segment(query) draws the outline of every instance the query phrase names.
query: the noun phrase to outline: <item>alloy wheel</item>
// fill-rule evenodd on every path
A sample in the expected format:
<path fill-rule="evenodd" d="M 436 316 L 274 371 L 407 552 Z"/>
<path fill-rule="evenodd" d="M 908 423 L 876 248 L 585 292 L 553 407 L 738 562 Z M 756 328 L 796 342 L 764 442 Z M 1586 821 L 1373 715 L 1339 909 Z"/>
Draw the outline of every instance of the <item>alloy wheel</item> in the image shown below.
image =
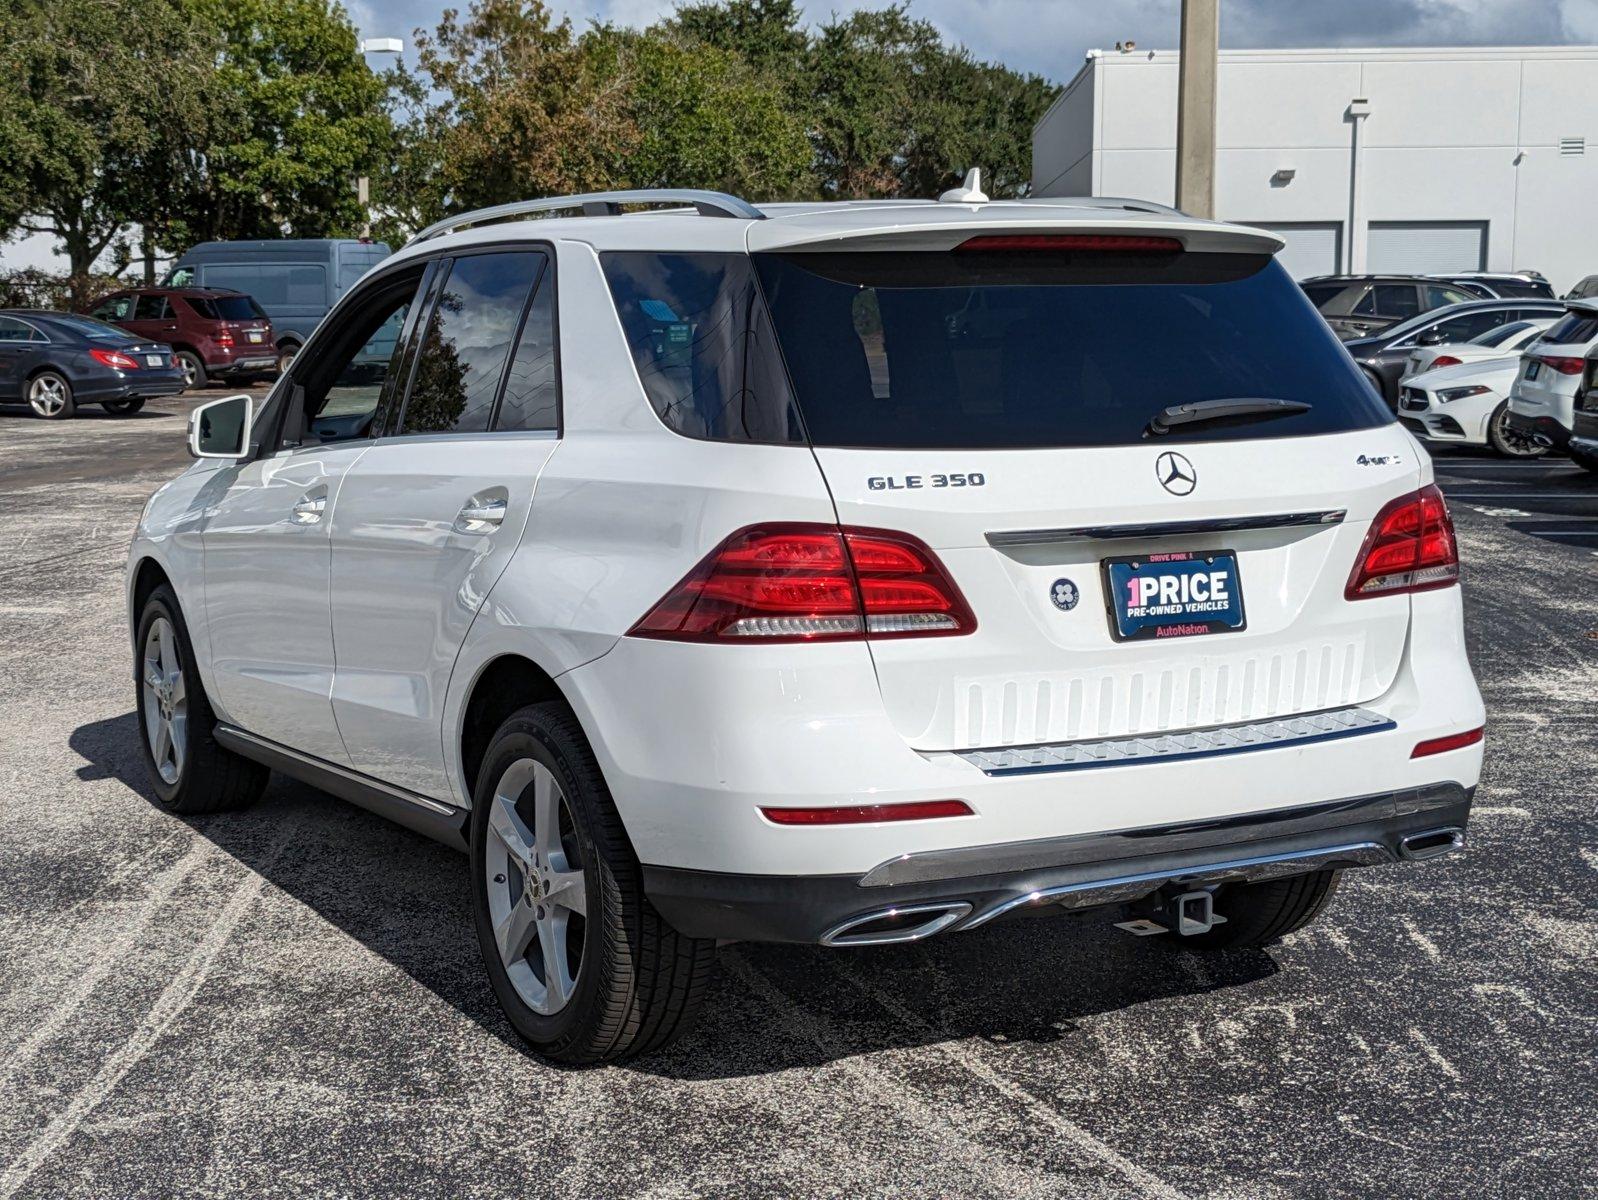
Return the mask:
<path fill-rule="evenodd" d="M 30 385 L 28 392 L 28 401 L 34 412 L 43 417 L 55 417 L 65 409 L 68 396 L 66 382 L 59 377 L 49 373 L 38 377 Z"/>
<path fill-rule="evenodd" d="M 141 683 L 146 741 L 158 774 L 167 785 L 174 785 L 180 780 L 186 756 L 188 705 L 175 628 L 168 618 L 161 616 L 152 622 L 145 636 L 142 657 Z"/>
<path fill-rule="evenodd" d="M 180 355 L 177 360 L 184 379 L 185 388 L 194 388 L 199 373 L 195 361 L 188 356 Z"/>
<path fill-rule="evenodd" d="M 1509 423 L 1507 406 L 1503 406 L 1493 417 L 1493 436 L 1491 440 L 1499 451 L 1509 457 L 1536 457 L 1546 453 L 1548 448 L 1538 444 L 1529 436 Z"/>
<path fill-rule="evenodd" d="M 563 1010 L 574 994 L 581 971 L 587 896 L 586 879 L 571 814 L 560 784 L 544 763 L 525 757 L 511 764 L 502 774 L 491 798 L 484 858 L 489 915 L 501 961 L 520 999 L 536 1012 L 548 1016 Z"/>

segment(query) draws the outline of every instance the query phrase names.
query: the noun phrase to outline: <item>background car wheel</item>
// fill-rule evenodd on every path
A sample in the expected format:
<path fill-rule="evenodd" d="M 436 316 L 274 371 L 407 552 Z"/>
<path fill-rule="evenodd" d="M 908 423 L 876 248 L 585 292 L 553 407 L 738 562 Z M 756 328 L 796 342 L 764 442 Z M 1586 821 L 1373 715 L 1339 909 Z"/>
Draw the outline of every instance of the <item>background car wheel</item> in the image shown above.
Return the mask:
<path fill-rule="evenodd" d="M 27 389 L 27 400 L 30 408 L 37 416 L 47 419 L 69 419 L 76 410 L 71 385 L 65 377 L 51 369 L 36 374 L 29 382 Z"/>
<path fill-rule="evenodd" d="M 286 373 L 292 364 L 299 350 L 298 344 L 290 343 L 285 343 L 279 347 L 277 364 L 279 374 Z"/>
<path fill-rule="evenodd" d="M 1341 872 L 1328 870 L 1259 883 L 1230 885 L 1222 888 L 1215 897 L 1214 910 L 1228 920 L 1204 933 L 1186 937 L 1167 936 L 1164 940 L 1174 947 L 1207 950 L 1265 946 L 1309 924 L 1319 916 L 1334 893 Z"/>
<path fill-rule="evenodd" d="M 109 401 L 104 402 L 102 406 L 104 410 L 114 415 L 130 415 L 139 411 L 145 406 L 146 399 L 142 397 L 121 400 Z"/>
<path fill-rule="evenodd" d="M 689 1027 L 714 974 L 714 941 L 683 937 L 662 920 L 643 893 L 641 871 L 595 758 L 577 721 L 562 704 L 544 703 L 520 709 L 502 724 L 486 751 L 473 801 L 471 860 L 475 922 L 487 972 L 501 1007 L 517 1032 L 540 1054 L 572 1064 L 590 1064 L 641 1054 L 664 1046 Z"/>
<path fill-rule="evenodd" d="M 1531 438 L 1508 424 L 1508 401 L 1504 400 L 1494 411 L 1488 422 L 1488 440 L 1493 449 L 1502 456 L 1513 458 L 1534 458 L 1546 454 L 1549 447 L 1537 444 Z"/>
<path fill-rule="evenodd" d="M 196 668 L 189 637 L 174 592 L 164 583 L 149 596 L 139 619 L 136 642 L 136 708 L 144 755 L 157 800 L 163 807 L 181 814 L 208 813 L 245 807 L 257 800 L 266 786 L 268 769 L 222 748 L 214 739 L 215 718 Z"/>
<path fill-rule="evenodd" d="M 1573 452 L 1569 455 L 1572 462 L 1589 472 L 1598 473 L 1598 456 L 1589 455 L 1577 452 Z"/>
<path fill-rule="evenodd" d="M 206 386 L 208 379 L 203 362 L 198 355 L 190 351 L 177 351 L 174 357 L 184 377 L 186 389 L 194 389 Z"/>

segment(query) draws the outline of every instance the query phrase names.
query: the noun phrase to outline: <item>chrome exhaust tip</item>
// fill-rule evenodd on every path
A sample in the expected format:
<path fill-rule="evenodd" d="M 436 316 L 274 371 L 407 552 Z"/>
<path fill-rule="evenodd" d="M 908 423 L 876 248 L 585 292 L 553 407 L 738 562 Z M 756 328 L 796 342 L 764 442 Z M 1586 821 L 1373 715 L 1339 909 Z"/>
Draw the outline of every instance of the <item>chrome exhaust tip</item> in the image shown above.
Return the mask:
<path fill-rule="evenodd" d="M 1463 829 L 1456 827 L 1446 827 L 1405 836 L 1399 843 L 1399 850 L 1402 857 L 1409 861 L 1423 861 L 1463 849 L 1466 840 Z"/>
<path fill-rule="evenodd" d="M 820 938 L 820 944 L 827 947 L 884 945 L 919 941 L 943 931 L 970 913 L 973 905 L 965 901 L 949 901 L 879 909 L 851 918 L 830 930 Z"/>
<path fill-rule="evenodd" d="M 1529 436 L 1532 443 L 1542 448 L 1552 448 L 1554 445 L 1552 438 L 1545 434 L 1541 433 L 1534 433 Z"/>

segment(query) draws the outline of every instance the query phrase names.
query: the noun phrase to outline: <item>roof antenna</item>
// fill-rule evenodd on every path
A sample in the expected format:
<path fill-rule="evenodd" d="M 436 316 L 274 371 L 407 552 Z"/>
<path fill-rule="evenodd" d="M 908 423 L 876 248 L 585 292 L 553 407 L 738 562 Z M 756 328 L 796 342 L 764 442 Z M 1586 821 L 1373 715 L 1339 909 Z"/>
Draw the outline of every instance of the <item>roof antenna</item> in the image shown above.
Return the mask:
<path fill-rule="evenodd" d="M 989 199 L 988 195 L 981 190 L 981 168 L 972 167 L 966 172 L 962 185 L 944 192 L 938 198 L 939 202 L 954 203 L 986 203 Z"/>

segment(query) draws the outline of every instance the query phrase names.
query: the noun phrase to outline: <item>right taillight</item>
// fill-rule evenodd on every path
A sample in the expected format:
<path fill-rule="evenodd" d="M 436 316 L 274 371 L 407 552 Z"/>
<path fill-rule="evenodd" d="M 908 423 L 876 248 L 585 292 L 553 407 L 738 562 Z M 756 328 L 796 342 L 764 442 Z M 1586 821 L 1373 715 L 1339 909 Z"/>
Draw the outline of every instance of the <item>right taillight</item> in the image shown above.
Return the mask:
<path fill-rule="evenodd" d="M 1397 499 L 1385 505 L 1372 522 L 1344 593 L 1348 600 L 1449 587 L 1459 580 L 1459 568 L 1455 532 L 1441 491 L 1433 484 Z"/>
<path fill-rule="evenodd" d="M 750 527 L 736 532 L 708 555 L 629 631 L 631 636 L 702 642 L 792 642 L 965 634 L 975 629 L 976 621 L 959 590 L 931 550 L 910 534 L 829 525 L 789 523 Z"/>
<path fill-rule="evenodd" d="M 1585 359 L 1578 357 L 1533 355 L 1536 361 L 1561 374 L 1568 375 L 1576 375 L 1581 374 L 1585 366 Z"/>
<path fill-rule="evenodd" d="M 1457 357 L 1452 355 L 1441 355 L 1436 358 L 1432 362 L 1429 369 L 1441 369 L 1441 368 L 1460 364 L 1461 360 Z"/>

